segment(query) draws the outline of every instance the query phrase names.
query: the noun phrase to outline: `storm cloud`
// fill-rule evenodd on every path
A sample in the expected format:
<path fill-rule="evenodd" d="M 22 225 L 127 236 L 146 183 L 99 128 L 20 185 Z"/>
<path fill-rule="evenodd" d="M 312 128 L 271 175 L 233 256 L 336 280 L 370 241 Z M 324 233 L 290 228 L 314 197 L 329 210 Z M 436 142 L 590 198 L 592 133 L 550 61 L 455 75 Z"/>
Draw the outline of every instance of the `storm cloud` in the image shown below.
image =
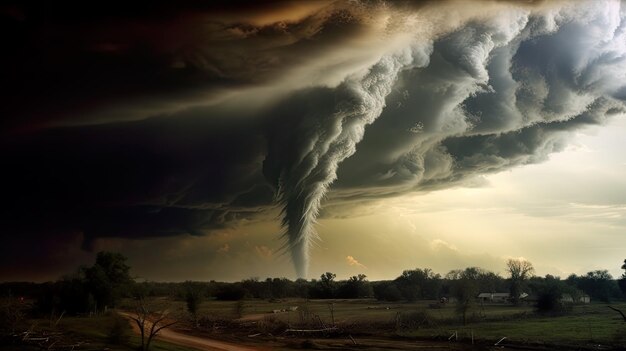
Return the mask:
<path fill-rule="evenodd" d="M 0 263 L 7 266 L 32 240 L 80 233 L 83 249 L 89 250 L 96 239 L 106 237 L 140 239 L 184 235 L 209 235 L 225 228 L 269 216 L 283 222 L 285 247 L 295 265 L 297 276 L 307 276 L 309 246 L 316 240 L 315 223 L 320 214 L 334 216 L 324 207 L 355 206 L 367 200 L 469 184 L 482 175 L 542 161 L 551 153 L 563 150 L 572 131 L 601 123 L 626 111 L 626 4 L 616 1 L 558 2 L 369 2 L 321 1 L 226 5 L 189 2 L 184 8 L 158 2 L 152 10 L 104 5 L 96 10 L 60 4 L 3 6 L 1 22 L 5 32 L 17 33 L 5 40 L 8 54 L 2 58 L 2 148 L 4 196 L 0 225 L 8 243 L 0 249 Z"/>

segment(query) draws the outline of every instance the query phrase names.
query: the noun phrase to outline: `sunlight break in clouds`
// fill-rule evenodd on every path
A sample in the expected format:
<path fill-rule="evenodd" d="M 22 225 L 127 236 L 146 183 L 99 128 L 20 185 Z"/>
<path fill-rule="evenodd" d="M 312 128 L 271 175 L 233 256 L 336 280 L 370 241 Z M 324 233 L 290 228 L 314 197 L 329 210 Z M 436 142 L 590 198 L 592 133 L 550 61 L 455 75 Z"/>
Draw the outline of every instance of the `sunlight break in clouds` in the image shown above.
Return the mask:
<path fill-rule="evenodd" d="M 263 259 L 267 260 L 271 260 L 273 257 L 273 251 L 269 247 L 262 245 L 260 246 L 255 246 L 255 250 L 258 256 Z"/>
<path fill-rule="evenodd" d="M 362 264 L 352 256 L 348 255 L 346 258 L 346 261 L 348 265 L 362 268 L 367 269 L 367 267 L 366 266 Z"/>

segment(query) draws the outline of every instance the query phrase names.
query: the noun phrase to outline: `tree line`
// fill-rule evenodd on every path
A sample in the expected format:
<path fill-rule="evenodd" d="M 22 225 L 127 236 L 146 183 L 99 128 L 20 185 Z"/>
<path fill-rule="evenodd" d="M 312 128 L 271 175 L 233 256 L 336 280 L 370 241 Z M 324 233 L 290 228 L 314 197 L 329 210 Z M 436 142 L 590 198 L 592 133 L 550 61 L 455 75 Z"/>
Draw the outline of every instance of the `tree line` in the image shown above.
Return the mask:
<path fill-rule="evenodd" d="M 593 300 L 606 302 L 626 296 L 626 260 L 622 268 L 625 272 L 618 280 L 614 279 L 607 270 L 596 270 L 583 275 L 571 275 L 564 279 L 550 275 L 543 277 L 535 276 L 532 264 L 525 260 L 508 260 L 506 267 L 507 277 L 478 267 L 453 270 L 444 275 L 439 274 L 428 268 L 418 268 L 406 270 L 393 280 L 379 281 L 369 281 L 363 273 L 344 280 L 337 280 L 334 273 L 326 272 L 317 279 L 306 280 L 300 279 L 293 281 L 286 278 L 251 278 L 231 283 L 213 281 L 172 283 L 154 282 L 137 282 L 130 276 L 130 269 L 124 256 L 118 253 L 99 252 L 92 266 L 79 268 L 72 274 L 63 277 L 57 281 L 42 284 L 28 283 L 0 283 L 0 295 L 29 296 L 36 299 L 35 309 L 41 313 L 62 312 L 73 314 L 99 312 L 116 306 L 122 297 L 167 296 L 187 302 L 189 311 L 196 309 L 199 302 L 205 299 L 238 300 L 246 298 L 279 299 L 291 297 L 318 299 L 329 299 L 374 298 L 384 301 L 412 301 L 425 299 L 436 300 L 443 298 L 453 298 L 461 314 L 474 303 L 479 293 L 492 293 L 509 292 L 511 304 L 519 304 L 524 294 L 533 296 L 538 306 L 550 310 L 558 307 L 560 298 L 566 293 L 575 301 L 586 294 Z"/>

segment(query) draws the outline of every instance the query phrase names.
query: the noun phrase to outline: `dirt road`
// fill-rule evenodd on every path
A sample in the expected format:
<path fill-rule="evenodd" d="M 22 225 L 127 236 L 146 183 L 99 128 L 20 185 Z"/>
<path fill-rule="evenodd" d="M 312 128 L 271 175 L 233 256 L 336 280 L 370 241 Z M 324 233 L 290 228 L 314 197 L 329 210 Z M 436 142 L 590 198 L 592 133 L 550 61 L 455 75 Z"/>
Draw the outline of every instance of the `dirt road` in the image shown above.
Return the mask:
<path fill-rule="evenodd" d="M 159 332 L 156 339 L 179 345 L 193 348 L 204 351 L 258 351 L 262 349 L 248 346 L 243 346 L 226 342 L 183 334 L 169 329 L 164 329 Z M 125 312 L 119 312 L 119 314 L 129 319 L 133 327 L 133 331 L 138 334 L 140 334 L 139 328 L 134 321 L 131 320 L 132 314 Z"/>

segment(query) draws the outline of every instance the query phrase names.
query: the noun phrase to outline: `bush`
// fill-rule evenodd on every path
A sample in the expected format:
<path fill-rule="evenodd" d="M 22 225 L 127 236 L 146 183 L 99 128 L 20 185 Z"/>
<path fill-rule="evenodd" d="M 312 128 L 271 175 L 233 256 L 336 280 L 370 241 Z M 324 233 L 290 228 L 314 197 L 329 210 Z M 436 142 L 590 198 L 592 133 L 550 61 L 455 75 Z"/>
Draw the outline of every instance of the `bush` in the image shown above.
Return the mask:
<path fill-rule="evenodd" d="M 397 319 L 397 328 L 402 329 L 417 329 L 421 327 L 426 327 L 431 326 L 435 324 L 435 320 L 428 312 L 424 311 L 413 311 L 411 312 L 399 312 Z"/>
<path fill-rule="evenodd" d="M 257 328 L 259 333 L 277 335 L 283 333 L 289 327 L 287 323 L 273 316 L 267 316 L 260 320 L 257 324 Z"/>
<path fill-rule="evenodd" d="M 553 286 L 551 286 L 546 288 L 538 294 L 537 301 L 535 307 L 537 312 L 541 314 L 562 314 L 571 312 L 572 308 L 572 303 L 566 303 L 561 301 L 562 294 L 560 288 Z"/>
<path fill-rule="evenodd" d="M 185 296 L 184 296 L 187 308 L 187 311 L 191 314 L 194 319 L 197 319 L 197 314 L 200 303 L 201 305 L 203 293 L 200 287 L 196 286 L 190 282 L 186 282 L 185 285 Z"/>
<path fill-rule="evenodd" d="M 233 307 L 233 312 L 236 317 L 239 318 L 243 317 L 245 309 L 245 305 L 244 301 L 240 300 L 238 301 L 237 301 Z"/>

